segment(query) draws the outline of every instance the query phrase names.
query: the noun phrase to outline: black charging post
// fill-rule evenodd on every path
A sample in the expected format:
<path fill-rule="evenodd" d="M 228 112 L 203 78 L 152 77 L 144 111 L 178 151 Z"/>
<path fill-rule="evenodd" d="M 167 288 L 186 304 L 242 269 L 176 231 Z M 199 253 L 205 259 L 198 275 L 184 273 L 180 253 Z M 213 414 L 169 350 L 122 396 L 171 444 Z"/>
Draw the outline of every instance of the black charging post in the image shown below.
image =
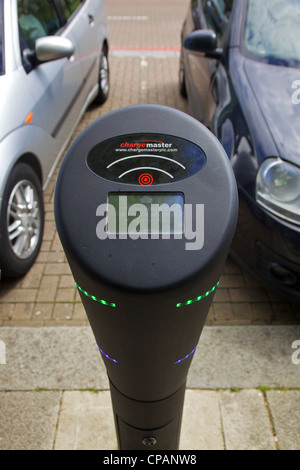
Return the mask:
<path fill-rule="evenodd" d="M 167 107 L 152 105 L 137 105 L 115 111 L 95 121 L 80 134 L 69 149 L 60 169 L 55 191 L 55 215 L 58 232 L 109 377 L 118 444 L 121 450 L 134 449 L 178 449 L 187 374 L 221 275 L 235 229 L 238 205 L 236 184 L 229 161 L 223 149 L 214 136 L 196 120 L 181 112 Z"/>

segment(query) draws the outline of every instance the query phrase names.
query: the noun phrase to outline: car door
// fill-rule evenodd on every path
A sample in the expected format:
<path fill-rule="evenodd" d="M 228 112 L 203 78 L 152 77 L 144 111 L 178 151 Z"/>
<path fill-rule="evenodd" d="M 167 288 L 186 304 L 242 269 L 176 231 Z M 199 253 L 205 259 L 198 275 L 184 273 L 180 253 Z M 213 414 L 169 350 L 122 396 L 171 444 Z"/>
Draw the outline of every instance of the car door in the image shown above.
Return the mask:
<path fill-rule="evenodd" d="M 71 21 L 76 25 L 75 30 L 77 47 L 80 55 L 80 61 L 83 77 L 84 91 L 83 95 L 86 97 L 89 92 L 98 84 L 99 62 L 100 56 L 100 43 L 103 36 L 100 29 L 104 27 L 102 23 L 104 16 L 104 0 L 86 0 L 83 2 L 80 0 L 59 0 L 63 13 L 68 25 Z M 75 14 L 80 8 L 80 14 Z"/>
<path fill-rule="evenodd" d="M 23 64 L 27 74 L 26 81 L 29 92 L 34 96 L 35 104 L 32 110 L 32 122 L 42 127 L 53 140 L 53 160 L 49 159 L 45 166 L 47 176 L 61 147 L 70 134 L 79 111 L 79 105 L 77 98 L 83 78 L 76 41 L 76 32 L 71 23 L 64 28 L 63 20 L 54 0 L 35 0 L 34 2 L 25 0 L 17 0 L 20 39 Z M 75 53 L 70 59 L 64 58 L 58 60 L 32 65 L 28 59 L 28 51 L 33 51 L 36 39 L 51 35 L 60 35 L 69 39 L 75 46 Z"/>
<path fill-rule="evenodd" d="M 188 61 L 189 71 L 191 78 L 191 88 L 192 98 L 189 100 L 191 104 L 193 115 L 212 130 L 212 122 L 216 109 L 216 94 L 212 91 L 216 88 L 214 83 L 220 63 L 217 59 L 210 59 L 202 57 L 198 54 L 188 53 Z M 222 44 L 232 10 L 233 0 L 199 0 L 198 13 L 200 29 L 209 29 L 214 31 L 218 39 L 218 47 Z"/>

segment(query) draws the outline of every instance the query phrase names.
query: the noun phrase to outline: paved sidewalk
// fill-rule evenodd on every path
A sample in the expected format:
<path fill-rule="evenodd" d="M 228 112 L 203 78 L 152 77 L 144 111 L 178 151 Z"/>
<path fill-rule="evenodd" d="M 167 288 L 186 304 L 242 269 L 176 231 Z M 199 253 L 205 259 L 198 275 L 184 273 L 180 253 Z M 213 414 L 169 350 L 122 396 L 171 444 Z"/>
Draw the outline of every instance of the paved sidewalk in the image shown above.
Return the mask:
<path fill-rule="evenodd" d="M 292 359 L 294 338 L 300 338 L 300 327 L 287 326 L 204 327 L 199 347 L 193 359 L 188 378 L 180 445 L 180 450 L 243 450 L 252 449 L 269 450 L 273 449 L 292 450 L 300 449 L 300 365 L 294 364 Z M 0 449 L 65 450 L 113 450 L 117 448 L 108 381 L 104 365 L 89 327 L 4 328 L 0 328 L 0 339 L 6 346 L 6 364 L 0 365 Z"/>
<path fill-rule="evenodd" d="M 229 390 L 194 390 L 188 389 L 186 393 L 179 450 L 299 450 L 299 424 L 300 414 L 293 411 L 300 408 L 300 391 L 263 391 L 255 389 L 248 389 L 237 392 Z M 117 444 L 109 391 L 39 391 L 17 392 L 0 392 L 0 414 L 1 418 L 0 433 L 0 450 L 117 450 Z M 3 414 L 2 407 L 6 407 Z M 287 425 L 287 415 L 289 420 Z"/>

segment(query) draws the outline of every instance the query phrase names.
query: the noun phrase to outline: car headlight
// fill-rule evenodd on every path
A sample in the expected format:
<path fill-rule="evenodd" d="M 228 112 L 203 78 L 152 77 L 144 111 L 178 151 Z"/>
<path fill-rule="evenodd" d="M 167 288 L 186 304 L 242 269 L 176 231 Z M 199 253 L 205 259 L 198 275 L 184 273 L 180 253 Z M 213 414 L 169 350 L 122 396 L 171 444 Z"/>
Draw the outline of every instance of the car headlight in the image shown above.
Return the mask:
<path fill-rule="evenodd" d="M 300 225 L 300 168 L 277 158 L 269 158 L 263 162 L 258 172 L 256 182 L 256 199 L 258 203 L 274 214 L 290 222 Z"/>

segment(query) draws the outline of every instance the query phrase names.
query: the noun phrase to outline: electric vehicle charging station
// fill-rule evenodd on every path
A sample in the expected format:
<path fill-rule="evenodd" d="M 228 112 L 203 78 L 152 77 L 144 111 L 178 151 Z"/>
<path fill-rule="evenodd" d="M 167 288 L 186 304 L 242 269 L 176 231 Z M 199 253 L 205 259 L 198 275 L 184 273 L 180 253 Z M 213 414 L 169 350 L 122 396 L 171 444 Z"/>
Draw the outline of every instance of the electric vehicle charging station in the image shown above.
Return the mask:
<path fill-rule="evenodd" d="M 55 218 L 59 235 L 108 374 L 119 450 L 178 450 L 185 390 L 188 371 L 219 281 L 236 227 L 238 204 L 236 183 L 228 157 L 216 138 L 198 121 L 177 110 L 157 105 L 137 105 L 114 111 L 100 118 L 86 128 L 76 139 L 66 154 L 57 179 L 55 194 Z"/>

